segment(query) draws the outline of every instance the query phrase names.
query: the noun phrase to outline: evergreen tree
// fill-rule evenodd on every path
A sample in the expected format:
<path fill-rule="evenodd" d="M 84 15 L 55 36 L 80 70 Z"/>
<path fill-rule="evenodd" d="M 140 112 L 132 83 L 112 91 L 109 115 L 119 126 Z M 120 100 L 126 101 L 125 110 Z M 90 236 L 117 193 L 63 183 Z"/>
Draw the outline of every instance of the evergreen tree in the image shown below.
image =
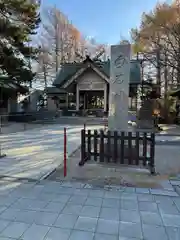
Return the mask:
<path fill-rule="evenodd" d="M 12 79 L 20 83 L 23 82 L 29 82 L 33 80 L 34 74 L 31 69 L 29 60 L 36 58 L 37 52 L 35 48 L 31 47 L 29 43 L 32 35 L 35 35 L 40 22 L 40 19 L 38 11 L 38 5 L 29 3 L 31 1 L 23 0 L 0 0 L 0 71 L 8 75 Z"/>

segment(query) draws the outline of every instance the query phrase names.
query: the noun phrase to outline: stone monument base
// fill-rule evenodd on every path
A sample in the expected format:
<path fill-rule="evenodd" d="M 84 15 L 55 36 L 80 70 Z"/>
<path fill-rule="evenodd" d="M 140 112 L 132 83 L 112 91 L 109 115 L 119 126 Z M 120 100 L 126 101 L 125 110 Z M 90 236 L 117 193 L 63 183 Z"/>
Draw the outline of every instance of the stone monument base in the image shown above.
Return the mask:
<path fill-rule="evenodd" d="M 149 130 L 154 129 L 154 120 L 138 120 L 137 122 L 137 126 L 138 128 L 147 129 L 151 129 Z"/>

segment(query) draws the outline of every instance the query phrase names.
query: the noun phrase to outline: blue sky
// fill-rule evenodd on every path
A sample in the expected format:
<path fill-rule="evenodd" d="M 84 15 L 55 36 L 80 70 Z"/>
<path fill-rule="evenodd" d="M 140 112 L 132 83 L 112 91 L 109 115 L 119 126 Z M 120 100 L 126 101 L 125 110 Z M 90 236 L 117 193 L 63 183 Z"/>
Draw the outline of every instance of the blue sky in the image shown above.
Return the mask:
<path fill-rule="evenodd" d="M 68 16 L 69 20 L 71 20 L 75 27 L 86 36 L 91 36 L 95 37 L 97 41 L 103 43 L 114 44 L 123 38 L 128 38 L 130 37 L 129 33 L 130 29 L 139 25 L 142 12 L 147 12 L 153 8 L 158 0 L 42 0 L 42 4 L 47 6 L 48 5 L 55 6 L 61 10 L 64 14 Z"/>

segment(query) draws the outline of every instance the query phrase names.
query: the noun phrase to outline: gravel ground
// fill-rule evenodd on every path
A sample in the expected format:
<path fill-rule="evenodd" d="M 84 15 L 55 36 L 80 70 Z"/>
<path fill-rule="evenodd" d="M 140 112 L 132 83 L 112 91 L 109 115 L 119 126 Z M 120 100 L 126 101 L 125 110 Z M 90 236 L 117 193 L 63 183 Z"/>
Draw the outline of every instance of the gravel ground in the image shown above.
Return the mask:
<path fill-rule="evenodd" d="M 125 167 L 118 165 L 114 166 L 106 165 L 101 165 L 96 163 L 92 160 L 87 163 L 81 168 L 78 164 L 80 160 L 80 147 L 70 156 L 67 162 L 67 175 L 64 179 L 63 165 L 60 166 L 46 179 L 54 181 L 60 181 L 64 180 L 71 181 L 80 181 L 84 183 L 92 184 L 96 186 L 111 185 L 119 185 L 136 187 L 151 188 L 163 188 L 161 185 L 161 181 L 167 180 L 169 176 L 151 176 L 148 171 L 150 170 L 138 169 L 131 167 Z"/>

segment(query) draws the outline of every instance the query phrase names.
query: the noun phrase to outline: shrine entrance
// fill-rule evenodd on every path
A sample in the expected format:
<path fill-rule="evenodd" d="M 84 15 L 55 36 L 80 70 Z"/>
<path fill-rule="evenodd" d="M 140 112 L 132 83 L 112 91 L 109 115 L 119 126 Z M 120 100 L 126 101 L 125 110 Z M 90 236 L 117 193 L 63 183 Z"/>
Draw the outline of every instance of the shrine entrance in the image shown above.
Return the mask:
<path fill-rule="evenodd" d="M 108 101 L 104 101 L 104 91 L 98 90 L 100 91 L 93 91 L 89 90 L 87 91 L 81 91 L 79 92 L 80 96 L 80 109 L 85 110 L 104 110 L 105 108 L 104 103 Z"/>

